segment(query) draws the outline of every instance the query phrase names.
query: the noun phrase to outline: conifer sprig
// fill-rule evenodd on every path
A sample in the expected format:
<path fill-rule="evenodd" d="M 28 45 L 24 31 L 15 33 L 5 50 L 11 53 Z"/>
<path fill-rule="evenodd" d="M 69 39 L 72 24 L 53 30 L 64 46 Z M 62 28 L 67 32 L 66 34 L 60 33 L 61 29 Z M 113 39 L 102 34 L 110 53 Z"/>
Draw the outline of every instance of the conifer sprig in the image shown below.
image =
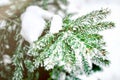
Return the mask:
<path fill-rule="evenodd" d="M 53 79 L 59 79 L 62 73 L 65 77 L 65 80 L 70 80 L 70 79 L 74 80 L 79 80 L 78 76 L 83 74 L 88 75 L 93 72 L 93 64 L 97 65 L 101 67 L 104 66 L 109 65 L 110 61 L 107 58 L 107 54 L 108 52 L 104 49 L 105 43 L 103 40 L 103 39 L 102 35 L 98 34 L 99 31 L 102 31 L 114 27 L 114 23 L 113 22 L 101 21 L 108 15 L 110 11 L 107 9 L 100 9 L 102 10 L 97 10 L 92 12 L 88 14 L 78 18 L 75 20 L 71 20 L 70 17 L 66 16 L 68 17 L 64 18 L 63 24 L 63 28 L 59 33 L 53 34 L 47 33 L 40 37 L 34 44 L 30 46 L 27 52 L 27 57 L 31 57 L 29 58 L 25 58 L 24 62 L 25 66 L 28 70 L 28 72 L 33 72 L 39 68 L 39 67 L 43 67 L 47 70 L 52 70 L 51 77 Z M 61 73 L 60 75 L 58 72 L 59 70 Z"/>

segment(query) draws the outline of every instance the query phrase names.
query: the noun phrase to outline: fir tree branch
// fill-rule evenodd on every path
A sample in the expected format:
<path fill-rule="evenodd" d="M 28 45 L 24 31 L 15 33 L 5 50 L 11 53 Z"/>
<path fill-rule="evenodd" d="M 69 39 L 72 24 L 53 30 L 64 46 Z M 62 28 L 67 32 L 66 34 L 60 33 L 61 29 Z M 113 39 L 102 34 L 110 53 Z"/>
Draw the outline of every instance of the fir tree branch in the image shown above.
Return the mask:
<path fill-rule="evenodd" d="M 23 69 L 24 71 L 23 64 L 23 55 L 24 57 L 22 49 L 22 44 L 19 44 L 16 50 L 15 55 L 13 55 L 13 64 L 15 67 L 15 72 L 14 72 L 12 80 L 22 80 L 23 76 Z"/>
<path fill-rule="evenodd" d="M 104 45 L 105 47 L 105 41 L 104 43 L 102 35 L 98 34 L 90 34 L 86 33 L 85 35 L 85 33 L 83 34 L 79 33 L 75 35 L 79 38 L 79 39 L 85 43 L 86 47 L 90 49 L 97 48 L 99 51 Z"/>
<path fill-rule="evenodd" d="M 105 29 L 110 29 L 114 27 L 115 27 L 113 22 L 100 22 L 98 23 L 97 23 L 93 25 L 86 25 L 82 26 L 84 27 L 80 26 L 81 31 L 87 33 L 98 33 L 100 31 L 107 30 Z"/>
<path fill-rule="evenodd" d="M 107 51 L 102 48 L 105 46 L 102 36 L 97 33 L 100 31 L 105 30 L 114 27 L 114 23 L 112 22 L 106 22 L 108 21 L 103 22 L 102 19 L 104 19 L 109 12 L 109 10 L 105 9 L 100 9 L 102 10 L 97 10 L 92 12 L 88 14 L 78 18 L 75 20 L 70 20 L 70 18 L 68 15 L 64 20 L 63 28 L 59 33 L 53 34 L 47 34 L 47 33 L 41 36 L 34 44 L 30 46 L 28 51 L 27 52 L 27 56 L 24 61 L 25 67 L 27 68 L 28 72 L 32 72 L 31 73 L 38 69 L 40 66 L 45 68 L 47 70 L 53 69 L 53 73 L 57 66 L 57 68 L 58 68 L 62 67 L 62 71 L 69 74 L 71 75 L 66 75 L 65 79 L 71 79 L 69 78 L 76 79 L 77 79 L 77 76 L 83 74 L 89 75 L 92 71 L 93 66 L 91 65 L 93 64 L 100 65 L 98 66 L 108 65 L 109 63 L 109 61 L 106 56 Z M 57 77 L 54 79 L 58 79 L 58 78 L 60 74 L 57 74 Z M 54 75 L 55 75 L 55 73 L 51 74 Z M 19 65 L 18 68 L 19 70 Z"/>
<path fill-rule="evenodd" d="M 80 26 L 84 24 L 89 24 L 89 25 L 94 23 L 99 22 L 105 18 L 106 18 L 106 17 L 110 12 L 110 10 L 106 9 L 103 9 L 99 10 L 93 11 L 87 14 L 80 17 L 75 20 L 75 26 Z"/>
<path fill-rule="evenodd" d="M 102 65 L 103 66 L 107 66 L 111 63 L 110 62 L 108 59 L 100 57 L 101 56 L 94 56 L 92 59 L 93 63 L 100 66 Z"/>

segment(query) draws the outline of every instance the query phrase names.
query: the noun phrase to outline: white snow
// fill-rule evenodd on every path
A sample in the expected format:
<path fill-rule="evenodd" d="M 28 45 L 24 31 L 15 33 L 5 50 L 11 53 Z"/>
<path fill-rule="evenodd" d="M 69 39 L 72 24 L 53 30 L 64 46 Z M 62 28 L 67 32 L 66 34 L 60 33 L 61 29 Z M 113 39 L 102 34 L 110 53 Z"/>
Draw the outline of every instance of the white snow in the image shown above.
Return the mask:
<path fill-rule="evenodd" d="M 0 29 L 5 29 L 6 23 L 6 21 L 4 20 L 0 20 Z"/>
<path fill-rule="evenodd" d="M 11 3 L 10 0 L 0 0 L 0 7 L 3 6 L 7 5 Z"/>
<path fill-rule="evenodd" d="M 62 19 L 63 18 L 58 15 L 54 15 L 52 19 L 50 29 L 50 33 L 54 33 L 52 34 L 56 33 L 60 32 L 58 31 L 62 29 L 62 23 L 63 25 Z"/>
<path fill-rule="evenodd" d="M 4 65 L 10 64 L 12 61 L 9 55 L 4 54 L 3 57 L 3 61 Z"/>
<path fill-rule="evenodd" d="M 35 13 L 40 16 L 40 14 L 42 18 L 49 20 L 54 16 L 54 13 L 47 11 L 37 6 L 36 6 L 32 5 L 34 6 L 30 6 L 25 10 L 28 11 L 31 13 L 33 12 L 33 15 Z"/>
<path fill-rule="evenodd" d="M 43 9 L 37 6 L 29 6 L 26 10 L 21 16 L 21 20 L 22 22 L 21 27 L 22 25 L 21 33 L 22 37 L 31 44 L 35 41 L 38 40 L 38 37 L 41 36 L 41 35 L 45 28 L 45 24 L 46 24 L 45 20 L 51 20 L 50 33 L 55 34 L 53 33 L 57 33 L 60 32 L 58 31 L 62 29 L 62 17 L 61 17 L 58 15 L 54 15 L 54 14 Z"/>
<path fill-rule="evenodd" d="M 31 8 L 29 6 L 26 11 L 22 14 L 21 18 L 22 24 L 21 34 L 25 40 L 29 42 L 30 43 L 32 43 L 38 39 L 38 38 L 42 33 L 45 27 L 45 21 L 41 16 L 39 13 L 39 9 L 40 11 L 39 7 L 35 6 Z"/>

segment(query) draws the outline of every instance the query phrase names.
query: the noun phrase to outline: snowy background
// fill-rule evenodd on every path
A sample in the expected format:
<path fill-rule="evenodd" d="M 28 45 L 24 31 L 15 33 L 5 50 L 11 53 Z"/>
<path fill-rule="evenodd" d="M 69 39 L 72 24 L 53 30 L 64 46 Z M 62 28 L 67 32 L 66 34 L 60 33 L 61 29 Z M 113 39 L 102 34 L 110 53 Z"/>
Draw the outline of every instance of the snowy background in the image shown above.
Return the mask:
<path fill-rule="evenodd" d="M 10 0 L 0 0 L 0 6 L 2 6 L 10 4 Z"/>
<path fill-rule="evenodd" d="M 107 46 L 107 50 L 110 52 L 109 57 L 111 61 L 111 63 L 109 67 L 105 68 L 103 72 L 99 72 L 95 74 L 94 74 L 87 79 L 85 80 L 97 80 L 98 77 L 101 80 L 120 80 L 120 69 L 119 71 L 120 65 L 120 52 L 119 54 L 120 50 L 119 52 L 120 48 L 120 9 L 119 11 L 120 7 L 120 0 L 83 0 L 85 1 L 79 0 L 70 0 L 71 2 L 72 7 L 73 5 L 74 2 L 74 7 L 72 8 L 76 8 L 74 9 L 70 9 L 69 11 L 71 10 L 72 13 L 72 10 L 79 11 L 79 15 L 87 13 L 93 10 L 96 10 L 102 8 L 107 8 L 111 9 L 111 13 L 108 17 L 108 20 L 113 20 L 111 21 L 115 22 L 116 28 L 109 30 L 104 31 L 99 34 L 103 34 L 104 38 L 105 42 L 106 40 Z M 81 4 L 83 5 L 80 5 Z"/>
<path fill-rule="evenodd" d="M 109 30 L 104 31 L 99 34 L 103 34 L 104 38 L 105 42 L 106 40 L 107 46 L 107 50 L 110 52 L 109 57 L 111 61 L 111 63 L 109 67 L 105 68 L 103 72 L 99 72 L 94 74 L 90 76 L 89 75 L 89 79 L 86 78 L 86 80 L 97 80 L 99 78 L 101 80 L 120 80 L 120 69 L 119 71 L 120 63 L 120 54 L 119 52 L 120 48 L 119 44 L 120 46 L 120 35 L 119 37 L 120 31 L 120 9 L 119 11 L 120 7 L 120 0 L 69 0 L 69 4 L 70 3 L 67 7 L 67 12 L 71 13 L 72 12 L 77 12 L 78 14 L 72 18 L 77 18 L 77 17 L 92 11 L 93 10 L 95 10 L 103 8 L 107 8 L 111 9 L 111 13 L 108 17 L 108 20 L 115 22 L 116 26 L 116 28 Z M 10 4 L 9 0 L 0 0 L 0 6 L 7 5 L 5 4 Z"/>

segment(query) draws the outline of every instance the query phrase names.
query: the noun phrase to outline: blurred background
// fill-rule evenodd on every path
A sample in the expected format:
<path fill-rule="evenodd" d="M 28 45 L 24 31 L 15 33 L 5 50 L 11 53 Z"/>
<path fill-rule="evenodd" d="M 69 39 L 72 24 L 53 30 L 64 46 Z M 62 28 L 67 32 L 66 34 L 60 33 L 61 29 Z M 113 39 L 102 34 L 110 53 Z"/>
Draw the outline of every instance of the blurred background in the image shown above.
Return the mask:
<path fill-rule="evenodd" d="M 66 6 L 62 3 L 60 3 L 60 6 L 63 10 L 66 9 L 67 13 L 75 13 L 75 14 L 72 18 L 74 19 L 80 16 L 89 12 L 103 8 L 107 8 L 111 10 L 111 13 L 107 18 L 108 21 L 112 21 L 114 22 L 116 27 L 114 29 L 108 30 L 99 33 L 104 35 L 104 40 L 105 40 L 107 45 L 106 48 L 110 53 L 109 56 L 110 61 L 111 59 L 111 63 L 109 67 L 105 67 L 104 70 L 104 71 L 94 73 L 94 74 L 83 80 L 99 80 L 97 79 L 104 80 L 120 80 L 120 69 L 119 71 L 120 63 L 120 29 L 120 0 L 67 0 L 68 2 L 67 6 Z M 4 29 L 4 24 L 5 26 L 6 22 L 5 20 L 10 20 L 16 17 L 19 17 L 22 12 L 23 12 L 26 7 L 26 6 L 31 5 L 31 2 L 35 0 L 1 0 L 0 1 L 0 29 Z M 12 51 L 17 47 L 13 44 L 17 43 L 14 40 L 13 41 L 9 35 L 8 41 L 11 43 L 9 45 L 3 46 L 2 42 L 0 42 L 0 50 L 4 50 L 1 48 L 6 47 L 6 51 L 0 51 L 0 58 L 1 62 L 0 63 L 4 62 L 4 65 L 9 64 L 11 63 L 11 59 Z M 64 11 L 56 11 L 57 8 L 53 6 L 50 5 L 48 9 L 47 7 L 47 10 L 53 12 L 53 11 L 58 13 L 60 15 L 64 17 Z M 41 3 L 37 3 L 37 1 L 40 2 L 41 0 L 36 0 L 36 2 L 33 3 L 36 4 L 40 4 L 41 6 Z M 3 69 L 1 63 L 0 66 L 0 70 L 2 71 Z M 14 31 L 11 35 L 15 35 Z M 15 20 L 14 22 L 17 24 L 17 23 Z M 0 33 L 0 34 L 4 34 L 2 33 Z M 0 74 L 2 74 L 1 71 Z M 49 0 L 51 1 L 53 0 Z M 18 25 L 20 25 L 19 23 Z"/>

